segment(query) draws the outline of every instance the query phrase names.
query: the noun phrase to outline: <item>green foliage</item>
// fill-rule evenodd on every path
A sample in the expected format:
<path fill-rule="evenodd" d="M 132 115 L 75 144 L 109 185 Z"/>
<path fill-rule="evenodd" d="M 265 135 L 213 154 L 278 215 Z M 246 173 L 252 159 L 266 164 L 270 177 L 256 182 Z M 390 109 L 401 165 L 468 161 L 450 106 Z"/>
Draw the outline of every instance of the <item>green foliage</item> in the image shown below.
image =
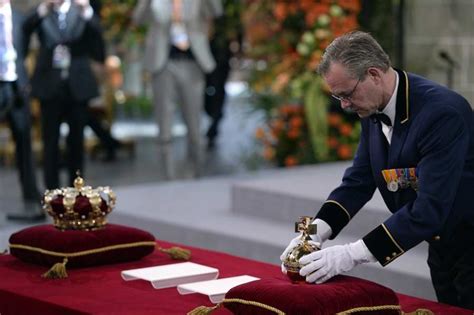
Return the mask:
<path fill-rule="evenodd" d="M 138 0 L 102 0 L 101 18 L 104 31 L 104 35 L 109 44 L 116 46 L 124 46 L 126 47 L 137 44 L 143 41 L 146 33 L 146 27 L 133 25 L 132 20 L 132 16 L 133 10 Z"/>

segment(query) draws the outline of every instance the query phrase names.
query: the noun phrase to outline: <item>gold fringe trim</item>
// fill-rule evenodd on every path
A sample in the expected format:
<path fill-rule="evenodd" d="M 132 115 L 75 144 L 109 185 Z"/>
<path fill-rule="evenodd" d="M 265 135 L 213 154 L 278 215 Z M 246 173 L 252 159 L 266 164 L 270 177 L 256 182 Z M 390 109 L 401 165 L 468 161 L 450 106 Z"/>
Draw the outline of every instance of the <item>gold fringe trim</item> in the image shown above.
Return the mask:
<path fill-rule="evenodd" d="M 210 314 L 219 308 L 222 304 L 220 303 L 213 307 L 200 306 L 187 313 L 187 315 L 208 315 Z"/>
<path fill-rule="evenodd" d="M 68 276 L 66 269 L 66 265 L 69 259 L 65 258 L 64 258 L 62 263 L 57 263 L 52 266 L 47 272 L 42 275 L 43 278 L 54 279 L 60 279 L 67 278 Z"/>
<path fill-rule="evenodd" d="M 189 260 L 191 256 L 191 251 L 187 249 L 185 249 L 178 247 L 174 247 L 167 249 L 165 249 L 159 246 L 155 247 L 161 252 L 168 254 L 172 259 L 179 260 Z"/>
<path fill-rule="evenodd" d="M 119 249 L 131 248 L 135 247 L 144 246 L 156 246 L 156 242 L 152 241 L 142 241 L 144 242 L 139 242 L 113 245 L 100 248 L 71 253 L 67 253 L 51 251 L 36 247 L 18 244 L 10 244 L 9 247 L 12 248 L 27 250 L 33 251 L 52 256 L 68 258 L 77 257 L 98 253 Z"/>
<path fill-rule="evenodd" d="M 399 305 L 380 305 L 380 306 L 360 307 L 355 308 L 340 312 L 335 315 L 343 315 L 355 313 L 360 312 L 374 311 L 389 310 L 398 310 L 400 314 L 402 314 L 401 309 Z"/>

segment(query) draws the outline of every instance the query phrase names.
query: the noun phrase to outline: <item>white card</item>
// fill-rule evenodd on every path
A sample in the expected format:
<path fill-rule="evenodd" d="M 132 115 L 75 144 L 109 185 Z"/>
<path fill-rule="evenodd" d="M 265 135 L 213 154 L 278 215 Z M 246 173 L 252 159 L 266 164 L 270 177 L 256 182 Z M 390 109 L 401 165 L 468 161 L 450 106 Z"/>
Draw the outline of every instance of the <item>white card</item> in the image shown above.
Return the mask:
<path fill-rule="evenodd" d="M 182 284 L 177 286 L 178 292 L 183 295 L 187 294 L 198 293 L 204 294 L 209 296 L 210 301 L 213 303 L 220 303 L 224 298 L 226 293 L 231 289 L 236 286 L 253 281 L 260 279 L 255 277 L 246 275 L 241 275 L 243 276 L 238 276 L 213 280 Z"/>
<path fill-rule="evenodd" d="M 185 262 L 183 263 L 179 263 L 143 268 L 122 271 L 121 274 L 122 278 L 127 281 L 140 279 L 150 281 L 152 285 L 155 289 L 174 287 L 181 284 L 216 279 L 219 273 L 218 269 L 190 262 Z"/>

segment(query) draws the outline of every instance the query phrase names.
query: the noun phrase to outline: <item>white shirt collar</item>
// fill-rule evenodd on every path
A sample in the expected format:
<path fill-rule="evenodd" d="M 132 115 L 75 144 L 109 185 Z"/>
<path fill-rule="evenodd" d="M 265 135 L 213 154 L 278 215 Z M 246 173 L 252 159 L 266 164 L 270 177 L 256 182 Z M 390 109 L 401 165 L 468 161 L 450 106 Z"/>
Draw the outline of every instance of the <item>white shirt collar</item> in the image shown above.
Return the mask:
<path fill-rule="evenodd" d="M 59 13 L 66 14 L 69 10 L 71 5 L 71 1 L 70 0 L 66 0 L 55 10 Z"/>
<path fill-rule="evenodd" d="M 395 117 L 396 113 L 396 107 L 397 95 L 399 84 L 399 76 L 398 74 L 395 70 L 396 80 L 395 88 L 391 97 L 388 103 L 384 109 L 383 108 L 382 113 L 386 114 L 390 119 L 391 123 L 392 121 L 392 126 L 394 126 Z"/>

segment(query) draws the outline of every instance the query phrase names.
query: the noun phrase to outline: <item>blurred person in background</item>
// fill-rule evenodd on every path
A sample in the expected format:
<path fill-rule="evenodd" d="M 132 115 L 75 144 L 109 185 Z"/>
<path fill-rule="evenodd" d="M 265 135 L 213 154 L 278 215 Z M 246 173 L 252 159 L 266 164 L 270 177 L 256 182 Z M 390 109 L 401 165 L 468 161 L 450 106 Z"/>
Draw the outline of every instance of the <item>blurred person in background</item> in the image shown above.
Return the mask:
<path fill-rule="evenodd" d="M 70 128 L 67 138 L 66 162 L 69 178 L 69 184 L 72 184 L 78 170 L 83 174 L 84 154 L 84 139 L 83 130 L 87 120 L 87 108 L 89 100 L 99 95 L 96 79 L 91 68 L 91 58 L 103 63 L 104 53 L 101 48 L 102 32 L 99 20 L 90 5 L 89 0 L 45 0 L 26 18 L 23 29 L 28 39 L 34 31 L 38 36 L 40 45 L 35 68 L 31 81 L 32 87 L 32 96 L 40 100 L 41 108 L 41 118 L 44 153 L 44 176 L 46 187 L 51 190 L 60 186 L 60 125 L 64 119 Z"/>
<path fill-rule="evenodd" d="M 24 204 L 24 208 L 22 212 L 8 214 L 7 218 L 13 220 L 38 221 L 46 218 L 40 207 L 40 194 L 37 185 L 35 169 L 33 161 L 31 143 L 31 118 L 28 94 L 29 90 L 28 79 L 24 62 L 27 51 L 27 42 L 22 33 L 23 16 L 11 7 L 10 0 L 0 0 L 0 119 L 8 122 L 15 143 L 16 165 L 18 169 Z"/>
<path fill-rule="evenodd" d="M 204 108 L 211 121 L 206 133 L 208 150 L 214 149 L 217 136 L 219 132 L 219 126 L 224 114 L 224 106 L 226 99 L 226 94 L 225 87 L 231 68 L 230 61 L 235 55 L 241 51 L 242 37 L 243 28 L 241 24 L 241 17 L 242 3 L 238 0 L 223 0 L 224 14 L 216 18 L 214 24 L 214 30 L 210 43 L 211 51 L 216 63 L 216 68 L 211 72 L 206 74 L 206 82 Z"/>
<path fill-rule="evenodd" d="M 209 39 L 213 19 L 222 14 L 222 3 L 218 0 L 139 0 L 133 14 L 133 20 L 135 24 L 149 24 L 144 61 L 144 68 L 151 74 L 152 82 L 153 99 L 159 128 L 159 142 L 166 178 L 171 180 L 174 176 L 174 170 L 172 150 L 172 129 L 175 110 L 175 106 L 180 106 L 183 119 L 187 128 L 188 154 L 191 160 L 193 176 L 198 177 L 201 159 L 200 124 L 205 84 L 205 74 L 214 70 L 216 64 L 210 50 Z"/>

